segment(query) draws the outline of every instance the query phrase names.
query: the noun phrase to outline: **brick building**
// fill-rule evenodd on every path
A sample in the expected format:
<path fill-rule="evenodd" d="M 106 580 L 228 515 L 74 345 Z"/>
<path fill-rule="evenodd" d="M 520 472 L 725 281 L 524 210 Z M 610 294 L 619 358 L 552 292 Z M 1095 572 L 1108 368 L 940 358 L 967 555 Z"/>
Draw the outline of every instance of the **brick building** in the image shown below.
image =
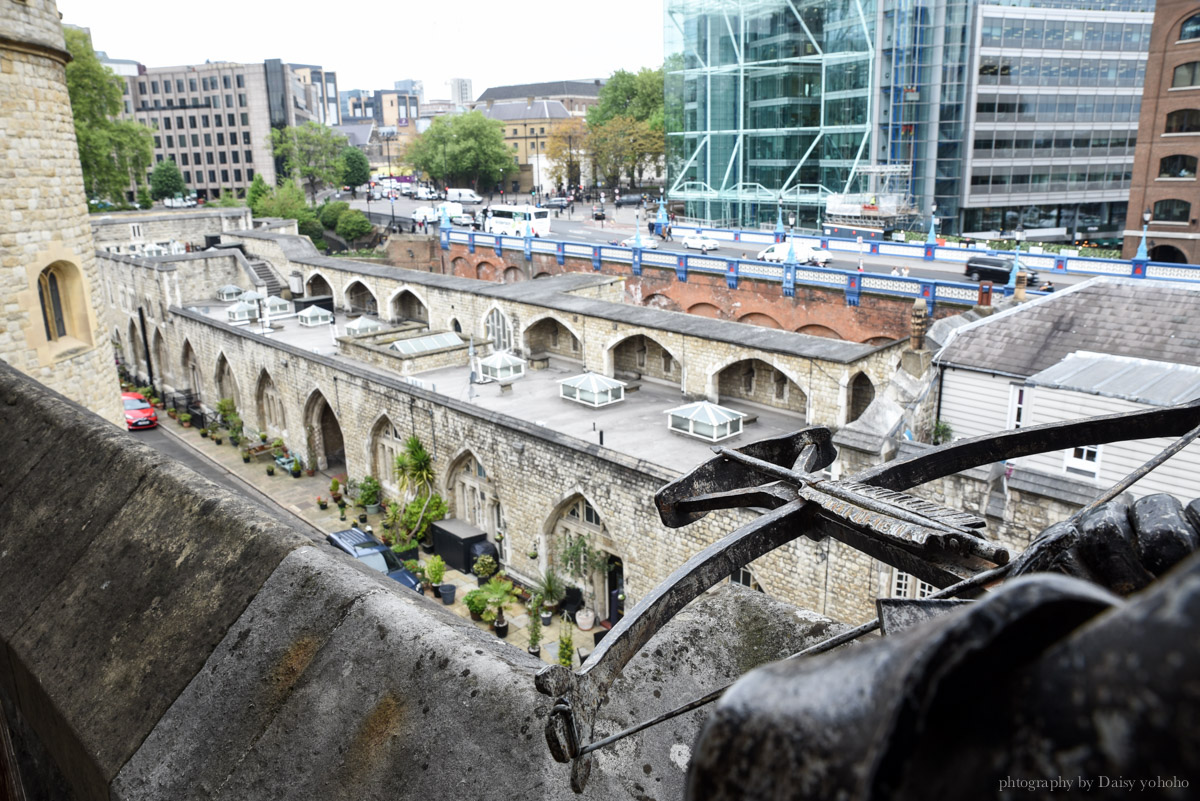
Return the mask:
<path fill-rule="evenodd" d="M 1200 8 L 1191 0 L 1159 0 L 1155 10 L 1146 75 L 1125 234 L 1124 258 L 1135 257 L 1146 225 L 1148 258 L 1161 262 L 1200 263 L 1200 194 L 1197 187 L 1197 163 L 1200 158 Z"/>

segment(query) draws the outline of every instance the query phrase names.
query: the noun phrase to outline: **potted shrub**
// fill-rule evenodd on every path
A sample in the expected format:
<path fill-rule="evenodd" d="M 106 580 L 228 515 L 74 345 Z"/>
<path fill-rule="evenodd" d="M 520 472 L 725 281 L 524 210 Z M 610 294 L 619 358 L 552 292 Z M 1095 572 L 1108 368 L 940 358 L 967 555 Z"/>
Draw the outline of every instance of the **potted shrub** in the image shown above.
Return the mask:
<path fill-rule="evenodd" d="M 481 589 L 475 589 L 466 593 L 462 599 L 469 612 L 472 620 L 478 621 L 482 621 L 482 615 L 486 611 L 488 606 L 486 593 Z"/>
<path fill-rule="evenodd" d="M 272 453 L 275 458 L 282 458 L 285 454 L 285 449 L 284 440 L 281 438 L 277 438 L 272 442 L 273 449 Z"/>
<path fill-rule="evenodd" d="M 472 571 L 477 577 L 479 586 L 483 587 L 498 569 L 498 565 L 494 557 L 484 554 L 476 559 L 472 567 Z"/>
<path fill-rule="evenodd" d="M 185 412 L 178 414 L 178 420 L 181 426 L 185 428 L 190 428 L 191 424 L 192 414 Z"/>
<path fill-rule="evenodd" d="M 242 449 L 241 454 L 243 463 L 250 463 L 251 459 L 251 455 L 249 450 Z"/>
<path fill-rule="evenodd" d="M 537 612 L 542 606 L 542 599 L 540 595 L 536 595 L 531 599 L 530 606 L 530 621 L 528 629 L 529 641 L 528 648 L 528 652 L 532 655 L 540 658 L 540 646 L 542 631 L 542 626 L 541 619 Z"/>
<path fill-rule="evenodd" d="M 368 514 L 378 514 L 380 510 L 380 500 L 381 486 L 378 480 L 374 476 L 368 475 L 359 483 L 359 492 L 358 501 L 360 505 L 364 506 Z"/>
<path fill-rule="evenodd" d="M 216 402 L 215 409 L 221 420 L 227 427 L 230 423 L 230 419 L 236 413 L 236 406 L 233 398 L 221 398 Z"/>
<path fill-rule="evenodd" d="M 260 443 L 266 443 L 268 438 L 267 432 L 263 431 L 259 433 Z"/>
<path fill-rule="evenodd" d="M 241 441 L 243 434 L 243 422 L 240 416 L 233 412 L 227 419 L 227 424 L 229 432 L 229 436 L 231 443 L 236 447 Z"/>
<path fill-rule="evenodd" d="M 172 419 L 177 419 L 178 411 L 173 407 L 167 410 L 167 415 Z"/>
<path fill-rule="evenodd" d="M 417 541 L 412 539 L 407 539 L 396 542 L 392 547 L 393 552 L 395 552 L 402 562 L 417 559 L 419 553 Z"/>
<path fill-rule="evenodd" d="M 316 500 L 318 504 L 319 509 L 324 510 L 328 509 L 328 503 L 326 499 L 321 496 L 317 496 Z"/>
<path fill-rule="evenodd" d="M 333 502 L 340 505 L 343 497 L 340 492 L 340 484 L 337 478 L 332 478 L 330 484 L 330 492 Z"/>
<path fill-rule="evenodd" d="M 293 460 L 291 466 L 290 470 L 292 477 L 297 479 L 301 477 L 301 467 L 298 460 Z"/>
<path fill-rule="evenodd" d="M 266 466 L 266 474 L 269 476 L 273 476 L 275 473 L 275 466 L 272 462 Z"/>
<path fill-rule="evenodd" d="M 545 608 L 551 613 L 566 594 L 566 586 L 561 577 L 558 576 L 556 570 L 551 565 L 532 583 L 531 590 L 542 597 Z M 543 621 L 548 625 L 550 621 Z"/>
<path fill-rule="evenodd" d="M 490 579 L 482 588 L 487 598 L 489 607 L 494 611 L 495 617 L 493 624 L 496 635 L 502 639 L 507 637 L 508 629 L 508 622 L 504 616 L 505 607 L 518 601 L 518 596 L 514 590 L 512 581 L 497 576 Z"/>
<path fill-rule="evenodd" d="M 207 427 L 203 427 L 199 430 L 202 438 L 209 438 L 210 429 Z"/>
<path fill-rule="evenodd" d="M 211 437 L 213 441 L 216 445 L 222 445 L 223 439 L 218 430 L 214 429 L 211 433 Z"/>
<path fill-rule="evenodd" d="M 440 597 L 440 589 L 445 573 L 446 566 L 443 558 L 439 555 L 433 555 L 426 563 L 426 575 L 433 588 L 433 593 L 435 597 Z"/>
<path fill-rule="evenodd" d="M 573 635 L 572 626 L 568 620 L 564 616 L 561 626 L 560 635 L 558 643 L 558 664 L 570 669 L 573 665 Z"/>

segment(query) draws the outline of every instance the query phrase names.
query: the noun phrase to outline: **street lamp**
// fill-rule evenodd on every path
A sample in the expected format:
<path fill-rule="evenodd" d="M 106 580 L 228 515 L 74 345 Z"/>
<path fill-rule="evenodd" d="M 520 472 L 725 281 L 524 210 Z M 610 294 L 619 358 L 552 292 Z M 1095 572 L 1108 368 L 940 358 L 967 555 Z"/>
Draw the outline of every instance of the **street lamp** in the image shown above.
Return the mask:
<path fill-rule="evenodd" d="M 389 192 L 389 196 L 391 208 L 391 229 L 394 233 L 396 226 L 394 207 L 395 193 L 394 189 L 395 185 L 390 154 L 390 143 L 395 135 L 385 135 L 384 139 L 386 148 L 388 164 Z"/>
<path fill-rule="evenodd" d="M 931 219 L 926 244 L 930 246 L 936 245 L 936 231 L 937 219 L 936 214 L 937 204 L 935 202 L 931 204 Z"/>
<path fill-rule="evenodd" d="M 795 264 L 796 260 L 794 249 L 794 227 L 796 218 L 795 214 L 789 214 L 789 225 L 788 240 L 789 246 L 786 260 L 790 264 Z"/>
<path fill-rule="evenodd" d="M 1015 288 L 1016 284 L 1016 277 L 1020 269 L 1019 261 L 1021 245 L 1025 234 L 1023 224 L 1019 221 L 1015 231 L 1016 247 L 1014 254 L 1014 259 L 1009 278 L 1006 284 L 1007 288 Z"/>
<path fill-rule="evenodd" d="M 1135 260 L 1148 260 L 1147 241 L 1147 229 L 1152 219 L 1152 215 L 1150 209 L 1146 208 L 1142 215 L 1143 225 L 1142 237 L 1134 257 Z"/>

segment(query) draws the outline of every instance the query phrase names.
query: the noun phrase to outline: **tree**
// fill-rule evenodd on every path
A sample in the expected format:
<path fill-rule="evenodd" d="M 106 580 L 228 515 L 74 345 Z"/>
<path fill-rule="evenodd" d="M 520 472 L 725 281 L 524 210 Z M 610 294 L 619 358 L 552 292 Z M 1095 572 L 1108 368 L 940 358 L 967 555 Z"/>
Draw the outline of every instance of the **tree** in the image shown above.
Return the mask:
<path fill-rule="evenodd" d="M 150 129 L 131 120 L 113 119 L 121 112 L 123 81 L 97 59 L 87 33 L 66 27 L 64 33 L 72 61 L 66 66 L 66 77 L 85 189 L 89 198 L 100 198 L 123 204 L 130 186 L 141 187 L 153 154 L 153 141 Z"/>
<path fill-rule="evenodd" d="M 155 200 L 162 200 L 168 198 L 182 197 L 186 192 L 186 187 L 181 173 L 173 160 L 165 159 L 156 164 L 150 176 L 150 189 L 151 197 Z"/>
<path fill-rule="evenodd" d="M 594 127 L 603 125 L 616 117 L 629 117 L 649 124 L 652 130 L 663 131 L 664 85 L 664 72 L 662 67 L 655 69 L 644 68 L 635 74 L 622 70 L 615 71 L 601 88 L 598 97 L 598 103 L 587 111 L 588 124 Z"/>
<path fill-rule="evenodd" d="M 295 219 L 299 222 L 315 219 L 315 212 L 307 206 L 303 192 L 295 181 L 289 181 L 271 190 L 265 195 L 260 198 L 255 214 L 262 217 L 275 217 L 291 219 Z"/>
<path fill-rule="evenodd" d="M 218 198 L 213 205 L 223 208 L 229 208 L 238 207 L 243 204 L 237 197 L 235 191 L 228 187 L 222 187 Z"/>
<path fill-rule="evenodd" d="M 265 216 L 260 214 L 258 207 L 263 198 L 270 193 L 270 190 L 261 174 L 256 174 L 246 194 L 246 198 L 247 204 L 256 215 Z"/>
<path fill-rule="evenodd" d="M 417 437 L 413 434 L 405 441 L 405 450 L 395 458 L 395 475 L 401 494 L 407 497 L 412 494 L 415 500 L 425 496 L 421 509 L 413 528 L 420 528 L 429 506 L 432 493 L 432 485 L 435 475 L 431 457 Z"/>
<path fill-rule="evenodd" d="M 366 236 L 373 230 L 373 226 L 363 212 L 356 210 L 348 210 L 338 217 L 336 230 L 337 234 L 348 242 L 352 242 Z"/>
<path fill-rule="evenodd" d="M 139 188 L 137 198 L 139 207 L 143 209 L 150 209 L 153 205 L 153 199 L 147 187 L 143 186 Z"/>
<path fill-rule="evenodd" d="M 588 110 L 588 121 L 591 132 L 597 171 L 609 186 L 617 185 L 621 175 L 627 175 L 632 186 L 639 184 L 645 169 L 657 162 L 665 154 L 663 68 L 652 70 L 644 68 L 636 74 L 621 70 L 616 71 L 600 90 L 597 105 Z"/>
<path fill-rule="evenodd" d="M 345 147 L 345 138 L 333 129 L 310 120 L 302 126 L 271 130 L 271 139 L 275 156 L 283 158 L 286 171 L 299 179 L 307 188 L 310 198 L 310 205 L 316 206 L 316 192 L 324 185 L 340 185 L 343 168 L 342 153 Z"/>
<path fill-rule="evenodd" d="M 347 146 L 342 153 L 343 171 L 341 182 L 351 187 L 352 197 L 357 198 L 357 187 L 367 183 L 370 179 L 370 166 L 367 158 L 363 152 L 353 146 Z"/>
<path fill-rule="evenodd" d="M 404 157 L 408 164 L 432 177 L 444 180 L 447 185 L 462 184 L 476 189 L 491 186 L 516 169 L 510 149 L 505 145 L 501 122 L 487 119 L 481 112 L 477 111 L 455 116 L 435 118 L 429 129 L 410 143 Z"/>
<path fill-rule="evenodd" d="M 325 204 L 320 211 L 318 217 L 325 229 L 336 231 L 339 218 L 350 208 L 348 203 L 340 201 L 336 201 Z"/>
<path fill-rule="evenodd" d="M 570 117 L 554 124 L 551 128 L 548 136 L 545 153 L 550 162 L 549 173 L 555 183 L 572 187 L 580 185 L 584 159 L 591 149 L 589 125 L 581 117 Z"/>

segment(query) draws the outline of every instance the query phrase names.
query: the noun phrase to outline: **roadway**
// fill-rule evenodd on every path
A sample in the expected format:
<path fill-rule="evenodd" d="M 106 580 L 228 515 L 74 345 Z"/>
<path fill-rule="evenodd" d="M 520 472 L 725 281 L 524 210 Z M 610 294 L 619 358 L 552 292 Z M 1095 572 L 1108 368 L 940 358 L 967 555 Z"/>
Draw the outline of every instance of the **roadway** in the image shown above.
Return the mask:
<path fill-rule="evenodd" d="M 632 236 L 639 221 L 643 237 L 648 240 L 645 215 L 635 206 L 615 207 L 611 202 L 604 206 L 608 219 L 600 221 L 590 219 L 591 204 L 577 202 L 573 213 L 551 209 L 551 238 L 594 244 L 610 244 Z M 908 265 L 910 278 L 944 281 L 966 281 L 961 263 L 937 262 L 864 252 L 862 256 L 863 269 L 867 272 L 888 275 L 894 266 L 899 270 Z M 336 198 L 350 203 L 351 207 L 376 215 L 393 215 L 406 231 L 412 225 L 410 214 L 416 207 L 437 205 L 428 201 L 418 201 L 405 197 L 392 201 L 366 201 L 361 194 L 356 200 L 346 195 Z M 719 247 L 708 252 L 722 257 L 752 259 L 764 246 L 741 243 L 720 243 Z M 858 254 L 831 250 L 830 269 L 853 271 L 858 268 Z M 688 230 L 679 228 L 673 232 L 674 242 L 658 242 L 659 251 L 698 254 L 698 250 L 686 250 L 679 242 Z M 1053 275 L 1054 286 L 1060 289 L 1087 280 L 1089 275 Z M 479 207 L 464 205 L 464 210 L 486 207 L 486 202 Z M 869 251 L 869 246 L 864 244 L 864 251 Z"/>

